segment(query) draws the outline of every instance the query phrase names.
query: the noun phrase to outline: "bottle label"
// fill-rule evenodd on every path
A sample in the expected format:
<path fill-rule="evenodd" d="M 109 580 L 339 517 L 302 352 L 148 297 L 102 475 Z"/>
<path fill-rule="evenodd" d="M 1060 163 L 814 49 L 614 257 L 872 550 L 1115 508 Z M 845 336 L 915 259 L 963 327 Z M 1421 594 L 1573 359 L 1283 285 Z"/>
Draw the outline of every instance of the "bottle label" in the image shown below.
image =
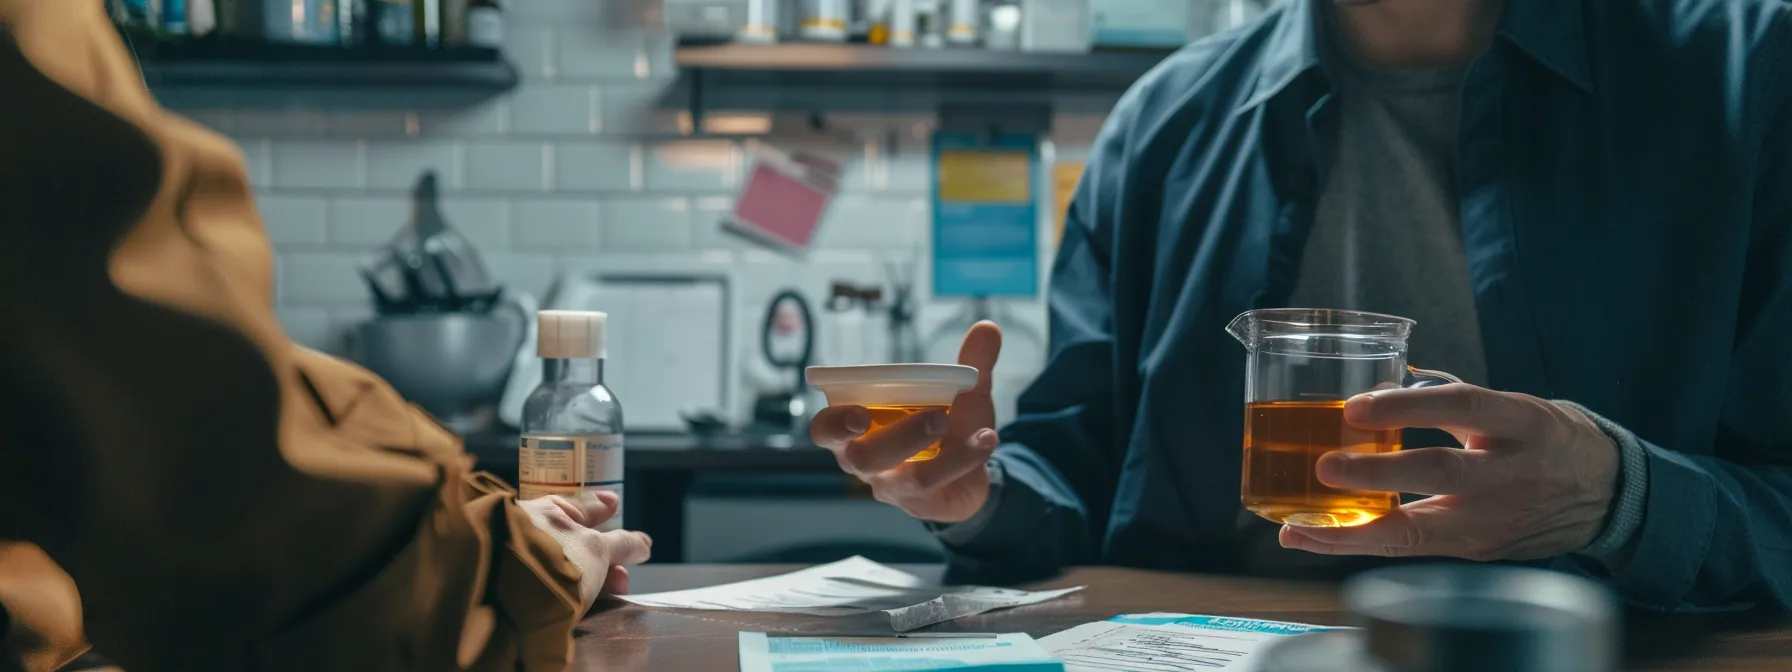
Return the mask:
<path fill-rule="evenodd" d="M 467 43 L 475 46 L 497 48 L 502 46 L 504 26 L 502 13 L 498 9 L 490 7 L 476 7 L 469 10 L 466 16 Z"/>
<path fill-rule="evenodd" d="M 620 434 L 570 436 L 558 435 L 524 435 L 520 442 L 518 486 L 520 499 L 529 499 L 549 495 L 558 495 L 572 499 L 593 500 L 598 490 L 612 491 L 620 497 L 623 493 L 623 439 Z M 620 529 L 622 516 L 620 509 L 598 528 L 604 530 Z"/>

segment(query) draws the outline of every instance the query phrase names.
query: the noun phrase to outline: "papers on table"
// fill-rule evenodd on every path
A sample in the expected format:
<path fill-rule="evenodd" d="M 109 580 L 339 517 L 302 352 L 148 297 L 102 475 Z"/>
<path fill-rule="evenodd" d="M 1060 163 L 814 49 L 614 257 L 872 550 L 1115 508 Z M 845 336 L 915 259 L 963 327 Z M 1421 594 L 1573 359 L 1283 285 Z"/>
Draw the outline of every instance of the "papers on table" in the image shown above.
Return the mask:
<path fill-rule="evenodd" d="M 1171 672 L 1255 669 L 1257 655 L 1282 637 L 1341 628 L 1249 619 L 1200 615 L 1152 613 L 1118 616 L 1107 621 L 1085 624 L 1044 637 L 1038 642 L 1057 659 L 1064 661 L 1067 672 Z"/>
<path fill-rule="evenodd" d="M 988 587 L 931 587 L 922 579 L 856 555 L 843 561 L 821 565 L 782 575 L 696 589 L 622 597 L 630 602 L 650 607 L 778 612 L 830 616 L 844 616 L 883 611 L 889 614 L 893 631 L 902 632 L 982 612 L 1046 601 L 1080 590 L 1081 587 L 1047 591 L 1027 591 Z"/>
<path fill-rule="evenodd" d="M 1064 672 L 1064 664 L 1052 659 L 1042 647 L 1026 634 L 1006 634 L 975 638 L 923 638 L 905 639 L 878 637 L 778 637 L 756 632 L 740 632 L 739 637 L 740 672 L 825 672 L 837 670 L 851 670 L 863 672 L 898 672 L 942 670 L 992 672 Z"/>

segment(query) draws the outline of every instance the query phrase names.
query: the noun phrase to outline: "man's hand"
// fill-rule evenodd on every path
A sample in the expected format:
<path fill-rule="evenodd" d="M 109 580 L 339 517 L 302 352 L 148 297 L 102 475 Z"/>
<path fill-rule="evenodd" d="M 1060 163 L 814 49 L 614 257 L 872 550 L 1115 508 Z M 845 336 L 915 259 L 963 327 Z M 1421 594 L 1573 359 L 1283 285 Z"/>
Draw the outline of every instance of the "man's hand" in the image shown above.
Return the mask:
<path fill-rule="evenodd" d="M 812 441 L 834 453 L 843 471 L 857 476 L 870 485 L 877 500 L 894 505 L 918 519 L 948 523 L 963 521 L 979 510 L 989 496 L 989 476 L 987 461 L 998 445 L 994 407 L 990 396 L 991 375 L 1001 348 L 1001 331 L 993 322 L 983 321 L 971 326 L 961 346 L 958 363 L 976 368 L 980 372 L 976 387 L 957 396 L 948 414 L 936 411 L 917 413 L 867 435 L 871 417 L 862 406 L 827 407 L 816 414 L 810 425 Z M 927 461 L 904 462 L 936 441 L 942 442 L 939 456 Z"/>
<path fill-rule="evenodd" d="M 1322 554 L 1400 556 L 1449 556 L 1479 561 L 1544 558 L 1583 549 L 1602 531 L 1615 490 L 1620 457 L 1617 447 L 1605 433 L 1580 411 L 1527 395 L 1491 391 L 1464 383 L 1434 387 L 1376 392 L 1350 398 L 1345 407 L 1345 421 L 1362 429 L 1437 428 L 1453 433 L 1466 449 L 1423 448 L 1376 455 L 1330 453 L 1317 462 L 1318 479 L 1332 487 L 1436 495 L 1404 506 L 1382 518 L 1353 528 L 1282 528 L 1281 545 Z"/>
<path fill-rule="evenodd" d="M 604 532 L 594 529 L 612 517 L 619 507 L 619 499 L 614 493 L 599 491 L 595 501 L 585 502 L 550 496 L 523 501 L 518 504 L 528 513 L 535 524 L 561 544 L 564 554 L 581 572 L 580 589 L 583 608 L 588 609 L 601 594 L 625 594 L 628 590 L 628 566 L 646 561 L 650 557 L 651 539 L 644 533 L 625 530 Z"/>

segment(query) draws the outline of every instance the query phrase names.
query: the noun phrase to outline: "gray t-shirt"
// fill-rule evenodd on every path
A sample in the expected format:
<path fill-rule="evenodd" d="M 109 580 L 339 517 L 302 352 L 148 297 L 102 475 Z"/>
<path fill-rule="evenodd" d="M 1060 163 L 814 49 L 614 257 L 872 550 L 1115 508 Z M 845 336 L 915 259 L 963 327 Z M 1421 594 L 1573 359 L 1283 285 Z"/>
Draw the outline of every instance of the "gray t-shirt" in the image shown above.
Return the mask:
<path fill-rule="evenodd" d="M 1290 304 L 1295 306 L 1356 309 L 1416 319 L 1408 361 L 1416 367 L 1448 371 L 1471 383 L 1486 384 L 1485 358 L 1460 229 L 1456 145 L 1463 68 L 1388 70 L 1369 68 L 1342 57 L 1333 57 L 1337 90 L 1335 128 L 1321 129 L 1326 175 Z"/>
<path fill-rule="evenodd" d="M 1403 316 L 1416 320 L 1408 360 L 1413 366 L 1448 371 L 1471 383 L 1486 384 L 1485 357 L 1460 229 L 1456 147 L 1463 67 L 1397 70 L 1371 68 L 1333 50 L 1327 62 L 1335 83 L 1337 113 L 1330 127 L 1320 129 L 1326 175 L 1289 306 L 1352 309 Z M 1243 511 L 1241 564 L 1247 572 L 1278 576 L 1327 575 L 1346 572 L 1366 561 L 1305 553 L 1279 547 L 1276 526 Z"/>

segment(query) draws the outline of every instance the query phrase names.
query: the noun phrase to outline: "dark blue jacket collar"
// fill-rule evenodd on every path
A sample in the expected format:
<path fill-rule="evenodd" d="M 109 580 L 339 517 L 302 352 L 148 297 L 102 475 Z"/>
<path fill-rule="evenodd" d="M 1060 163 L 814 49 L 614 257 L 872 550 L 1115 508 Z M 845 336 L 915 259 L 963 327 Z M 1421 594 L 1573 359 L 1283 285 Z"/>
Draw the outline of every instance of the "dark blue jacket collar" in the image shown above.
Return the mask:
<path fill-rule="evenodd" d="M 1496 34 L 1510 42 L 1529 57 L 1566 80 L 1587 91 L 1593 90 L 1586 50 L 1583 4 L 1579 0 L 1508 0 Z M 1254 107 L 1275 96 L 1301 75 L 1321 66 L 1321 4 L 1332 0 L 1288 0 L 1280 12 L 1273 14 L 1253 90 L 1240 107 L 1240 111 Z"/>

